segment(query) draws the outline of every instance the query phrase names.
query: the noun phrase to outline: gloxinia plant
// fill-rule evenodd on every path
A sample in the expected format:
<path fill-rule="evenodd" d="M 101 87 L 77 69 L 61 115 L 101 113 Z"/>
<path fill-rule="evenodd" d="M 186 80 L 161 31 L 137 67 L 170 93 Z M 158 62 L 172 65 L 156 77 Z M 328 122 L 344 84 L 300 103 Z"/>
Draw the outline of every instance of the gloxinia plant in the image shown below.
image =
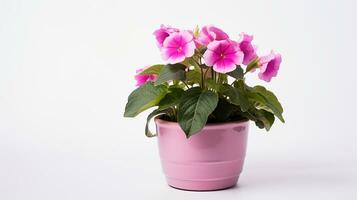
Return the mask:
<path fill-rule="evenodd" d="M 157 108 L 148 115 L 145 133 L 149 137 L 155 136 L 148 128 L 148 123 L 153 117 L 158 116 L 165 120 L 177 122 L 188 138 L 198 132 L 208 123 L 213 123 L 246 120 L 252 120 L 260 128 L 264 128 L 269 131 L 276 117 L 284 123 L 283 108 L 274 94 L 262 86 L 248 86 L 245 82 L 245 76 L 258 69 L 258 77 L 267 82 L 277 75 L 281 62 L 281 56 L 271 51 L 268 55 L 258 56 L 256 46 L 252 44 L 253 36 L 242 33 L 239 40 L 232 39 L 222 30 L 213 26 L 204 26 L 200 31 L 197 27 L 194 31 L 182 30 L 163 25 L 154 32 L 155 37 L 163 59 L 167 63 L 149 66 L 138 70 L 135 78 L 139 87 L 130 94 L 125 109 L 124 117 L 134 117 L 148 108 L 155 107 Z"/>

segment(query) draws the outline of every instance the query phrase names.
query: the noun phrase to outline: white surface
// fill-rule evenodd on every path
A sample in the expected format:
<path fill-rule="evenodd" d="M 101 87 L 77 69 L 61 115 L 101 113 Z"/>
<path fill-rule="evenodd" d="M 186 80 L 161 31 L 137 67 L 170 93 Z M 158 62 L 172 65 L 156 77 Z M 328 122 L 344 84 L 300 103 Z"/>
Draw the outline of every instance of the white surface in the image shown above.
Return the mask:
<path fill-rule="evenodd" d="M 356 78 L 355 48 L 357 31 L 355 5 L 353 1 L 185 1 L 170 2 L 166 1 L 74 1 L 0 0 L 0 200 L 111 199 L 221 199 L 326 199 L 357 199 L 357 183 Z M 285 107 L 286 124 L 276 123 L 269 134 L 251 126 L 246 164 L 238 187 L 229 190 L 205 193 L 198 193 L 175 190 L 166 185 L 160 166 L 155 139 L 147 139 L 144 135 L 145 113 L 134 119 L 124 119 L 122 116 L 127 96 L 134 88 L 133 75 L 137 67 L 162 62 L 151 33 L 162 23 L 183 28 L 190 28 L 196 25 L 214 24 L 225 30 L 233 37 L 238 38 L 238 34 L 243 31 L 254 34 L 261 55 L 272 49 L 283 54 L 283 62 L 278 77 L 266 86 L 275 91 Z M 264 84 L 252 76 L 248 81 L 253 84 Z"/>

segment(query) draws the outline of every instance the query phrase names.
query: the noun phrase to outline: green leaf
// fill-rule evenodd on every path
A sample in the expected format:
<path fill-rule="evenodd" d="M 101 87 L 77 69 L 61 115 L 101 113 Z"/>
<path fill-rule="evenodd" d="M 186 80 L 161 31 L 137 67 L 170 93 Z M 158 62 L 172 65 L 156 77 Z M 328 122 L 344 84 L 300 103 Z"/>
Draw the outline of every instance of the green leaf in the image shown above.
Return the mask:
<path fill-rule="evenodd" d="M 161 70 L 162 70 L 165 65 L 159 64 L 157 65 L 155 65 L 151 66 L 140 73 L 140 75 L 156 74 L 159 74 Z"/>
<path fill-rule="evenodd" d="M 270 112 L 261 109 L 261 110 L 255 108 L 251 108 L 246 112 L 241 114 L 244 116 L 253 121 L 254 121 L 257 126 L 262 129 L 264 128 L 268 131 L 269 131 L 273 124 L 275 120 L 275 119 L 274 115 Z"/>
<path fill-rule="evenodd" d="M 178 104 L 180 99 L 184 94 L 184 90 L 180 88 L 169 88 L 169 93 L 167 93 L 163 99 L 159 102 L 159 110 L 164 110 L 173 106 L 179 105 Z"/>
<path fill-rule="evenodd" d="M 189 84 L 191 84 L 200 83 L 201 81 L 201 72 L 197 70 L 191 70 L 187 72 L 186 75 L 187 76 L 186 79 Z"/>
<path fill-rule="evenodd" d="M 196 69 L 199 69 L 200 68 L 198 64 L 195 60 L 199 59 L 198 57 L 197 59 L 195 55 L 192 57 L 185 58 L 185 60 L 181 63 L 184 65 L 189 67 L 192 66 Z"/>
<path fill-rule="evenodd" d="M 175 80 L 184 80 L 186 79 L 185 70 L 186 66 L 182 64 L 178 63 L 176 64 L 169 64 L 164 67 L 160 72 L 158 76 L 156 82 L 155 80 L 155 85 L 159 85 L 165 82 Z"/>
<path fill-rule="evenodd" d="M 254 90 L 257 92 L 263 95 L 266 99 L 270 101 L 270 103 L 274 105 L 274 107 L 276 107 L 278 111 L 282 113 L 283 112 L 283 108 L 277 98 L 274 94 L 274 93 L 266 89 L 265 87 L 261 86 L 256 86 L 255 85 Z"/>
<path fill-rule="evenodd" d="M 250 89 L 248 95 L 249 99 L 254 102 L 257 108 L 262 109 L 263 109 L 272 113 L 276 116 L 284 123 L 285 121 L 282 115 L 283 111 L 283 109 L 280 103 L 277 98 L 273 93 L 262 86 L 254 86 L 256 87 Z"/>
<path fill-rule="evenodd" d="M 272 113 L 265 110 L 257 110 L 257 118 L 264 126 L 264 128 L 268 131 L 269 131 L 273 124 L 275 120 L 274 114 L 272 114 Z"/>
<path fill-rule="evenodd" d="M 230 116 L 235 112 L 241 109 L 237 106 L 228 102 L 225 98 L 220 98 L 217 105 L 216 109 L 212 112 L 212 114 L 214 117 L 215 121 L 224 122 L 228 121 Z"/>
<path fill-rule="evenodd" d="M 242 67 L 239 65 L 237 65 L 236 69 L 233 71 L 226 73 L 228 75 L 236 79 L 243 79 L 244 73 Z"/>
<path fill-rule="evenodd" d="M 259 120 L 258 120 L 256 121 L 255 122 L 256 126 L 261 129 L 265 129 L 263 128 L 265 127 L 263 122 Z"/>
<path fill-rule="evenodd" d="M 258 115 L 260 115 L 259 119 L 263 122 L 265 127 L 268 132 L 274 123 L 275 119 L 274 114 L 265 110 L 259 110 L 260 114 Z"/>
<path fill-rule="evenodd" d="M 168 91 L 167 86 L 163 85 L 156 86 L 151 82 L 147 82 L 146 84 L 136 89 L 129 95 L 127 104 L 126 105 L 125 110 L 124 117 L 134 117 L 136 116 L 143 111 L 149 108 L 157 105 L 160 101 L 166 94 Z"/>
<path fill-rule="evenodd" d="M 217 73 L 217 83 L 219 84 L 223 84 L 228 82 L 227 76 L 228 75 L 224 74 Z"/>
<path fill-rule="evenodd" d="M 149 128 L 149 124 L 152 118 L 160 115 L 167 114 L 168 112 L 168 110 L 161 110 L 157 109 L 155 110 L 148 115 L 145 128 L 145 135 L 148 137 L 154 137 L 158 135 L 156 133 L 152 133 Z"/>
<path fill-rule="evenodd" d="M 208 88 L 212 89 L 216 91 L 220 91 L 221 84 L 216 83 L 213 79 L 209 79 L 205 80 L 205 82 Z"/>
<path fill-rule="evenodd" d="M 202 89 L 198 87 L 188 89 L 185 94 L 180 100 L 180 103 L 178 107 L 178 112 L 177 116 L 179 124 L 185 133 L 187 138 L 188 138 L 201 130 L 205 125 L 207 121 L 209 115 L 213 112 L 217 105 L 218 101 L 218 95 L 211 91 L 202 91 Z"/>
<path fill-rule="evenodd" d="M 232 87 L 231 85 L 227 84 L 223 84 L 220 89 L 221 93 L 229 97 L 229 101 L 234 104 L 238 106 L 240 106 L 242 112 L 246 112 L 249 109 L 250 105 L 245 93 L 245 91 L 241 88 Z"/>

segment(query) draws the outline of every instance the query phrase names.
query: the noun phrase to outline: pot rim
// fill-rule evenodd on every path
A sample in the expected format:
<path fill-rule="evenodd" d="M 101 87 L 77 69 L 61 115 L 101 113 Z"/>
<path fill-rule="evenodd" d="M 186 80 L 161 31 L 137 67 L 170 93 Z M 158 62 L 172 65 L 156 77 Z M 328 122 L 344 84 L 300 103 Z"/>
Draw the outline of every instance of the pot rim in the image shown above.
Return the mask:
<path fill-rule="evenodd" d="M 223 122 L 207 124 L 202 128 L 204 129 L 214 129 L 221 128 L 234 127 L 240 125 L 246 125 L 249 123 L 249 119 L 245 119 L 247 120 L 243 120 L 233 121 Z M 158 124 L 163 127 L 168 127 L 177 126 L 181 128 L 178 123 L 179 122 L 174 122 L 165 120 L 158 118 L 161 116 L 158 116 L 154 118 L 155 124 Z"/>

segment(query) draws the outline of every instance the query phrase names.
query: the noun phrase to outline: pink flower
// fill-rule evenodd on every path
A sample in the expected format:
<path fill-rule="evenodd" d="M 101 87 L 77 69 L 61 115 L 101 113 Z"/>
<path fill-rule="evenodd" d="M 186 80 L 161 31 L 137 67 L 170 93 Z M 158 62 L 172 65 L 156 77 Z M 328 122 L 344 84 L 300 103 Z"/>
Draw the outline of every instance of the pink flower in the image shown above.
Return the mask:
<path fill-rule="evenodd" d="M 209 66 L 213 66 L 213 68 L 216 72 L 225 73 L 233 71 L 236 67 L 236 65 L 238 65 L 242 63 L 244 55 L 242 51 L 240 51 L 238 43 L 233 41 L 227 40 L 224 40 L 220 41 L 214 41 L 208 44 L 207 49 L 203 56 L 206 65 Z"/>
<path fill-rule="evenodd" d="M 182 31 L 178 32 L 175 32 L 171 34 L 165 40 L 161 49 L 161 51 L 163 59 L 167 61 L 168 63 L 173 64 L 181 62 L 187 57 L 189 57 L 193 56 L 195 48 L 195 44 L 193 40 L 193 36 L 190 32 L 186 31 Z"/>
<path fill-rule="evenodd" d="M 157 77 L 157 75 L 152 74 L 144 75 L 140 75 L 141 72 L 144 71 L 145 68 L 141 69 L 136 70 L 136 74 L 135 76 L 136 82 L 137 80 L 136 86 L 141 86 L 145 84 L 146 82 L 151 81 L 155 81 Z"/>
<path fill-rule="evenodd" d="M 216 27 L 212 26 L 204 26 L 201 30 L 200 34 L 197 40 L 197 41 L 199 44 L 207 46 L 210 42 L 217 40 L 217 41 L 224 40 L 228 39 L 229 37 L 227 34 L 220 29 Z"/>
<path fill-rule="evenodd" d="M 157 42 L 158 47 L 161 48 L 165 39 L 172 33 L 177 32 L 179 32 L 179 29 L 173 28 L 172 28 L 169 26 L 161 25 L 159 29 L 155 30 L 153 34 L 155 35 Z"/>
<path fill-rule="evenodd" d="M 198 43 L 197 38 L 195 36 L 193 31 L 191 30 L 184 30 L 190 33 L 192 35 L 194 43 L 196 48 L 200 46 L 200 43 Z"/>
<path fill-rule="evenodd" d="M 240 33 L 241 37 L 239 42 L 239 46 L 241 50 L 244 54 L 243 63 L 244 65 L 248 65 L 251 61 L 257 57 L 256 50 L 256 46 L 253 46 L 251 42 L 253 40 L 253 36 L 244 33 Z"/>
<path fill-rule="evenodd" d="M 260 57 L 258 61 L 258 65 L 260 69 L 260 71 L 258 75 L 260 79 L 265 81 L 269 83 L 272 77 L 276 77 L 277 74 L 281 63 L 281 55 L 279 54 L 274 54 L 274 52 L 272 50 L 271 53 L 265 56 Z"/>

